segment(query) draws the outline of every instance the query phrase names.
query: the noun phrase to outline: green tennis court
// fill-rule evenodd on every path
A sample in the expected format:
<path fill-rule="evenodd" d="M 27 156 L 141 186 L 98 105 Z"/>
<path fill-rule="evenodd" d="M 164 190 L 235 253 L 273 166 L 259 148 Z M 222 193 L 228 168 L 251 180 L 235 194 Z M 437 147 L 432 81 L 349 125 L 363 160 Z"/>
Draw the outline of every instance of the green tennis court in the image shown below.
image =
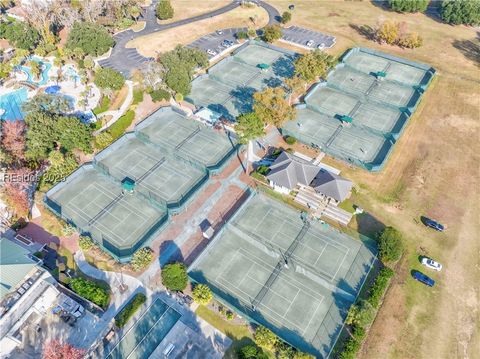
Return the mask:
<path fill-rule="evenodd" d="M 406 125 L 409 118 L 415 110 L 425 90 L 435 73 L 433 68 L 376 51 L 362 48 L 355 48 L 348 51 L 340 63 L 328 74 L 326 82 L 321 82 L 314 86 L 305 97 L 305 103 L 297 106 L 297 118 L 286 123 L 282 130 L 284 135 L 289 135 L 297 138 L 305 144 L 312 145 L 333 156 L 372 171 L 377 171 L 381 169 Z M 350 120 L 345 122 L 343 116 L 348 116 Z"/>
<path fill-rule="evenodd" d="M 189 269 L 189 275 L 195 281 L 208 284 L 219 298 L 237 309 L 244 315 L 272 330 L 283 339 L 302 350 L 323 357 L 328 356 L 341 330 L 346 313 L 356 297 L 375 259 L 374 250 L 338 231 L 316 222 L 305 224 L 299 212 L 262 194 L 257 194 L 247 201 Z"/>
<path fill-rule="evenodd" d="M 160 203 L 168 205 L 179 205 L 198 184 L 208 178 L 207 171 L 189 165 L 173 158 L 167 153 L 150 144 L 141 141 L 133 134 L 127 134 L 96 156 L 95 163 L 120 182 L 127 177 L 134 180 L 139 191 L 148 197 L 152 198 Z"/>
<path fill-rule="evenodd" d="M 119 256 L 123 253 L 128 252 L 132 253 L 149 239 L 149 233 L 153 233 L 163 225 L 168 219 L 167 211 L 145 201 L 143 197 L 136 193 L 130 194 L 123 193 L 121 186 L 97 170 L 91 165 L 84 165 L 64 181 L 52 188 L 47 194 L 48 200 L 55 203 L 62 217 L 73 223 L 82 232 L 91 234 L 92 238 L 115 255 Z"/>
<path fill-rule="evenodd" d="M 375 73 L 379 71 L 385 72 L 387 79 L 411 86 L 420 85 L 428 70 L 404 63 L 401 63 L 397 61 L 391 60 L 385 57 L 379 56 L 361 51 L 352 52 L 344 62 L 348 65 L 364 73 Z"/>
<path fill-rule="evenodd" d="M 207 107 L 233 121 L 239 114 L 252 111 L 253 101 L 253 94 L 268 87 L 277 87 L 283 85 L 284 79 L 292 76 L 294 72 L 293 60 L 297 54 L 263 43 L 250 41 L 236 50 L 233 55 L 224 59 L 210 68 L 207 74 L 198 77 L 192 81 L 192 91 L 185 99 L 198 107 Z"/>
<path fill-rule="evenodd" d="M 136 132 L 148 139 L 148 141 L 158 146 L 168 152 L 172 153 L 190 163 L 213 169 L 217 169 L 236 149 L 236 144 L 224 131 L 217 131 L 205 126 L 200 122 L 187 118 L 170 108 L 163 108 L 152 115 L 140 123 L 136 127 Z"/>

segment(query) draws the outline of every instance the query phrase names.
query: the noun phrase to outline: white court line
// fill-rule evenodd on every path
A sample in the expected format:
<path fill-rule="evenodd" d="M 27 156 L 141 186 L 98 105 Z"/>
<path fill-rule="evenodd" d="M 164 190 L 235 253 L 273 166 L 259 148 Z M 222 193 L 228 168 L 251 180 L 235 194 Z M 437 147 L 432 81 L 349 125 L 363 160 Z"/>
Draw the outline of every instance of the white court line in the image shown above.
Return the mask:
<path fill-rule="evenodd" d="M 311 323 L 311 322 L 315 316 L 318 309 L 323 302 L 324 298 L 323 296 L 319 303 L 318 304 L 312 316 L 311 316 L 309 321 L 307 325 L 303 331 L 302 336 L 304 336 L 309 327 Z M 325 315 L 325 316 L 328 315 L 328 310 L 326 314 Z M 323 320 L 322 321 L 323 323 Z"/>
<path fill-rule="evenodd" d="M 311 297 L 313 300 L 318 302 L 317 307 L 314 312 L 314 316 L 325 298 L 322 294 L 318 293 L 314 296 L 292 283 L 293 282 L 300 283 L 294 278 L 290 278 L 287 274 L 286 277 L 292 281 L 288 283 L 298 290 L 293 300 L 289 300 L 270 288 L 269 291 L 281 298 L 290 303 L 288 308 L 284 315 L 282 315 L 271 308 L 261 303 L 260 304 L 264 309 L 274 314 L 278 317 L 289 323 L 304 333 L 307 330 L 300 327 L 286 318 L 288 311 L 293 303 L 296 299 L 299 292 L 301 291 L 303 295 Z M 235 253 L 234 259 L 239 254 L 248 262 L 252 263 L 249 269 L 249 273 L 253 266 L 259 266 L 262 270 L 266 267 L 265 263 L 259 263 L 255 260 L 252 259 L 257 257 L 249 252 L 250 257 L 240 252 L 243 251 L 248 252 L 242 249 L 238 249 Z M 249 298 L 253 297 L 238 287 L 233 288 L 222 283 L 221 281 L 231 284 L 231 282 L 225 278 L 222 275 L 228 271 L 222 271 L 222 273 L 216 277 L 216 282 L 218 283 L 227 290 L 240 292 L 244 294 Z M 249 276 L 249 279 L 261 285 L 264 285 L 253 278 Z M 273 318 L 277 323 L 282 324 L 280 320 Z M 313 315 L 307 327 L 308 328 L 313 317 Z M 270 271 L 274 268 L 268 266 Z M 322 297 L 320 301 L 317 300 L 318 297 Z M 228 266 L 229 267 L 231 266 L 232 260 Z M 249 301 L 244 299 L 247 303 Z"/>

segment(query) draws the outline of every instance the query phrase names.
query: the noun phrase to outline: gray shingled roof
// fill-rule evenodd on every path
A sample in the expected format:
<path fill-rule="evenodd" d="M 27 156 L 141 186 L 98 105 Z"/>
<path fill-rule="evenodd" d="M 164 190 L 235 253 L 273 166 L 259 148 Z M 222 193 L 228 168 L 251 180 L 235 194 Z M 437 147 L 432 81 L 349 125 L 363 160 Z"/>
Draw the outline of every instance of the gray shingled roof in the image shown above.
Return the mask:
<path fill-rule="evenodd" d="M 272 165 L 270 167 L 270 171 L 267 178 L 276 184 L 290 189 L 294 188 L 299 184 L 308 186 L 316 176 L 320 169 L 318 166 L 313 165 L 302 159 L 286 152 L 282 152 Z"/>
<path fill-rule="evenodd" d="M 341 202 L 341 201 L 345 200 L 351 189 L 354 184 L 350 181 L 342 177 L 322 169 L 318 173 L 314 180 L 312 181 L 311 185 L 315 190 L 316 192 L 321 193 L 336 200 Z"/>

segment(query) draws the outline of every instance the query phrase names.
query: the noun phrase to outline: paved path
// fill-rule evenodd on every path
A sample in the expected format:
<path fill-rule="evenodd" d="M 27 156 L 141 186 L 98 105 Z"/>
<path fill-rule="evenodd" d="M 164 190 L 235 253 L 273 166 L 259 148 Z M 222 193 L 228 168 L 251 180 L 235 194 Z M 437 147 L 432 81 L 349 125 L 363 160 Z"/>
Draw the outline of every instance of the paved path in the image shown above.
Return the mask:
<path fill-rule="evenodd" d="M 133 69 L 138 68 L 147 62 L 153 60 L 153 58 L 148 58 L 139 54 L 135 48 L 127 48 L 125 47 L 128 42 L 138 37 L 188 24 L 205 19 L 217 16 L 232 10 L 240 6 L 241 1 L 235 0 L 223 7 L 209 12 L 186 19 L 167 24 L 158 24 L 155 12 L 155 8 L 158 0 L 153 0 L 151 5 L 145 8 L 144 14 L 141 20 L 146 22 L 145 28 L 140 31 L 136 32 L 129 30 L 118 33 L 114 36 L 116 43 L 111 52 L 110 57 L 98 61 L 99 66 L 112 68 L 120 72 L 127 78 Z M 269 16 L 268 25 L 279 24 L 280 14 L 276 8 L 263 1 L 258 1 L 259 6 L 263 7 L 267 12 Z"/>
<path fill-rule="evenodd" d="M 95 132 L 98 133 L 102 131 L 110 126 L 118 120 L 127 110 L 131 104 L 133 100 L 133 82 L 128 80 L 127 79 L 126 84 L 128 88 L 128 92 L 126 97 L 121 107 L 117 110 L 109 111 L 101 113 L 98 117 L 112 116 L 112 118 L 103 125 L 100 129 Z"/>

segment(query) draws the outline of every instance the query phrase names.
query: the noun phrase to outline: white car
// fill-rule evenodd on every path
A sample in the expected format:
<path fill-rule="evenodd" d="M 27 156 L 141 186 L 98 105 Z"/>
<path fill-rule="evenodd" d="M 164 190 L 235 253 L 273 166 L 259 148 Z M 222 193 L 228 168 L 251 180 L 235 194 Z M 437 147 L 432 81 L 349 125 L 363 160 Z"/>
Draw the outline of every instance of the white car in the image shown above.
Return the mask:
<path fill-rule="evenodd" d="M 320 44 L 316 47 L 321 50 L 323 50 L 325 48 L 325 44 L 323 43 Z"/>
<path fill-rule="evenodd" d="M 222 30 L 218 30 L 215 32 L 219 35 L 222 35 L 223 33 L 223 31 Z"/>
<path fill-rule="evenodd" d="M 424 265 L 429 268 L 437 271 L 441 271 L 442 267 L 443 266 L 439 263 L 429 258 L 423 257 L 421 263 Z"/>
<path fill-rule="evenodd" d="M 307 47 L 313 47 L 314 43 L 314 41 L 312 40 L 308 40 L 306 44 Z"/>
<path fill-rule="evenodd" d="M 207 55 L 208 54 L 212 56 L 215 56 L 217 53 L 213 50 L 212 49 L 208 49 L 207 51 Z"/>

